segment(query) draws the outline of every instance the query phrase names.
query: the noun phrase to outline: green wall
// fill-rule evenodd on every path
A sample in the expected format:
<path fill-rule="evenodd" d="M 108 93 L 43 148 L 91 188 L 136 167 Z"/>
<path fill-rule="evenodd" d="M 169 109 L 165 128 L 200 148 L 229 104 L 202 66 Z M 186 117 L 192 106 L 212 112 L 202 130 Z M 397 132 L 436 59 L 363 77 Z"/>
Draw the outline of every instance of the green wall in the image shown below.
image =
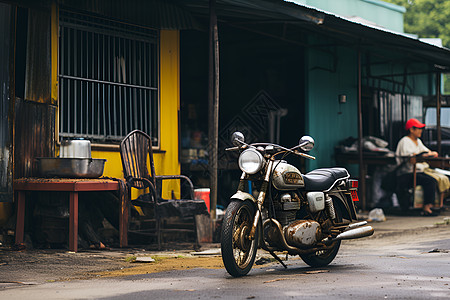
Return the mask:
<path fill-rule="evenodd" d="M 305 73 L 306 71 L 305 98 L 306 118 L 305 123 L 306 133 L 312 136 L 316 142 L 315 147 L 310 154 L 316 156 L 316 160 L 307 162 L 307 171 L 317 168 L 337 166 L 334 159 L 334 148 L 342 141 L 349 137 L 358 138 L 358 120 L 357 116 L 358 110 L 357 70 L 358 66 L 356 50 L 350 48 L 337 46 L 333 47 L 321 48 L 312 46 L 306 52 Z M 406 67 L 394 59 L 388 64 L 374 64 L 370 69 L 371 79 L 382 75 L 395 83 L 373 79 L 366 80 L 368 69 L 364 61 L 365 57 L 363 52 L 362 57 L 362 88 L 369 92 L 371 88 L 384 90 L 393 93 L 403 93 L 422 96 L 431 95 L 434 91 L 434 76 L 421 74 L 408 76 L 403 87 L 404 76 L 386 76 L 392 74 L 403 74 Z M 426 71 L 426 65 L 408 65 L 407 69 L 408 73 L 420 73 Z M 323 39 L 316 36 L 310 36 L 309 45 L 326 44 Z M 358 176 L 358 169 L 356 165 L 352 165 L 349 169 L 352 176 Z M 340 104 L 338 100 L 340 95 L 346 95 L 346 104 Z"/>
<path fill-rule="evenodd" d="M 329 48 L 320 50 L 311 47 L 307 52 L 306 59 L 307 82 L 306 87 L 306 132 L 314 138 L 316 142 L 315 147 L 311 153 L 317 159 L 308 161 L 307 168 L 309 170 L 322 167 L 330 167 L 335 166 L 334 157 L 334 147 L 341 141 L 351 136 L 356 138 L 358 136 L 357 121 L 357 54 L 352 49 L 340 47 Z M 346 103 L 340 104 L 338 100 L 341 94 L 346 95 Z M 310 42 L 314 45 L 314 39 Z M 358 176 L 355 172 L 352 176 Z"/>
<path fill-rule="evenodd" d="M 334 155 L 334 148 L 342 141 L 350 137 L 358 138 L 358 95 L 357 82 L 358 54 L 356 49 L 338 46 L 320 47 L 315 45 L 333 44 L 334 40 L 324 41 L 324 36 L 320 37 L 313 34 L 308 37 L 310 46 L 305 51 L 305 131 L 315 139 L 316 143 L 315 147 L 310 154 L 316 156 L 316 160 L 308 160 L 306 164 L 307 171 L 318 168 L 336 166 Z M 434 93 L 434 76 L 424 74 L 429 67 L 425 64 L 408 64 L 401 53 L 372 48 L 369 55 L 363 48 L 362 57 L 362 87 L 365 92 L 366 101 L 373 89 L 380 89 L 394 93 L 404 93 L 410 95 L 426 96 Z M 344 16 L 352 16 L 357 15 L 392 30 L 403 32 L 403 18 L 404 8 L 378 0 L 298 0 L 293 2 L 312 6 Z M 346 165 L 352 177 L 358 177 L 358 165 Z M 345 104 L 338 103 L 339 95 L 346 95 L 347 100 Z M 406 78 L 402 75 L 409 74 Z"/>
<path fill-rule="evenodd" d="M 363 77 L 369 76 L 369 78 L 383 77 L 387 80 L 369 80 L 369 83 L 373 86 L 377 88 L 395 93 L 405 93 L 411 95 L 418 95 L 423 96 L 435 94 L 435 76 L 427 74 L 429 67 L 425 64 L 411 64 L 405 65 L 405 62 L 403 58 L 399 57 L 395 59 L 391 58 L 389 63 L 381 64 L 377 64 L 372 55 L 372 64 L 369 68 L 363 67 Z M 404 76 L 405 72 L 409 74 L 405 80 Z M 389 57 L 389 54 L 381 54 L 385 57 Z"/>
<path fill-rule="evenodd" d="M 364 19 L 377 24 L 377 25 L 390 30 L 403 33 L 403 15 L 406 10 L 404 7 L 396 5 L 379 0 L 293 0 L 294 3 L 308 5 L 326 11 L 346 17 L 358 16 Z"/>

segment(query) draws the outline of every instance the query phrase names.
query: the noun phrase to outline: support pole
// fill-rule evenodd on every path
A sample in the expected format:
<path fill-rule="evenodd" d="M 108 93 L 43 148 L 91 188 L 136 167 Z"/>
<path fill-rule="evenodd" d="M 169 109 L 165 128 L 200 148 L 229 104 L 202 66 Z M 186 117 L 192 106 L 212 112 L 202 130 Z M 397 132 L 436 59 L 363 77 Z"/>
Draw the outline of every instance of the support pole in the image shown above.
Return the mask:
<path fill-rule="evenodd" d="M 362 117 L 362 99 L 361 66 L 361 52 L 362 51 L 358 50 L 358 75 L 357 73 L 358 80 L 357 85 L 358 83 L 358 142 L 359 166 L 359 178 L 361 189 L 360 195 L 362 202 L 362 209 L 366 211 L 366 192 L 365 171 L 363 159 L 363 140 Z"/>
<path fill-rule="evenodd" d="M 441 73 L 437 71 L 436 76 L 436 119 L 437 139 L 437 151 L 441 156 L 442 154 L 442 148 L 441 144 L 442 140 L 441 133 L 441 100 L 440 102 L 441 96 Z"/>
<path fill-rule="evenodd" d="M 208 89 L 209 115 L 209 130 L 208 134 L 209 140 L 209 162 L 210 184 L 210 207 L 211 217 L 214 221 L 216 217 L 217 194 L 218 172 L 218 134 L 219 102 L 219 52 L 218 29 L 216 11 L 216 0 L 209 0 L 209 7 L 210 16 L 209 41 L 210 48 L 209 53 L 209 85 Z"/>

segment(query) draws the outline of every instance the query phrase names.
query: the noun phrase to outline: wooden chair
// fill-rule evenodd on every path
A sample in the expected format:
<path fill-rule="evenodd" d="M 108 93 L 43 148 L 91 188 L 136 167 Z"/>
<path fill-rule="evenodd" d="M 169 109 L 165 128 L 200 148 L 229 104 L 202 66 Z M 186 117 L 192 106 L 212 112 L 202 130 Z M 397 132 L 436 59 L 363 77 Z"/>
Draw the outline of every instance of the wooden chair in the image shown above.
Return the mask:
<path fill-rule="evenodd" d="M 156 222 L 154 228 L 139 233 L 157 237 L 158 248 L 161 248 L 161 235 L 163 232 L 174 231 L 178 232 L 183 231 L 194 231 L 195 241 L 198 246 L 198 243 L 195 220 L 195 215 L 208 214 L 206 203 L 202 200 L 194 200 L 193 184 L 189 178 L 183 175 L 174 175 L 156 176 L 155 172 L 151 140 L 150 136 L 139 130 L 134 130 L 127 135 L 122 141 L 120 145 L 120 150 L 123 170 L 128 192 L 128 198 L 133 206 L 151 208 L 148 210 L 153 211 L 152 216 L 147 216 Z M 162 193 L 162 180 L 177 179 L 186 184 L 190 199 L 164 199 L 161 197 Z M 193 230 L 185 229 L 171 229 L 163 228 L 162 219 L 176 216 L 193 219 Z M 133 188 L 150 192 L 140 196 L 136 199 L 131 200 L 131 191 Z M 147 166 L 147 157 L 149 159 L 150 173 Z"/>
<path fill-rule="evenodd" d="M 411 163 L 413 167 L 412 177 L 405 177 L 401 176 L 396 178 L 396 185 L 395 192 L 397 195 L 400 205 L 403 210 L 408 210 L 412 208 L 416 209 L 423 207 L 423 197 L 417 197 L 418 193 L 417 176 L 417 168 L 416 163 L 425 161 L 427 160 L 420 156 L 405 156 L 401 157 L 397 157 L 402 160 L 402 164 L 396 167 L 396 169 L 392 172 L 396 172 L 406 163 Z M 442 206 L 442 202 L 444 198 L 444 193 L 439 193 L 438 189 L 436 189 L 436 197 L 434 205 L 435 208 L 439 208 Z"/>
<path fill-rule="evenodd" d="M 445 160 L 439 159 L 434 159 L 430 158 L 428 159 L 418 156 L 414 156 L 410 158 L 410 161 L 413 166 L 413 208 L 423 208 L 423 202 L 418 200 L 416 197 L 417 179 L 416 174 L 417 176 L 417 167 L 416 162 L 427 162 L 432 167 L 440 167 L 438 168 L 448 167 L 448 160 L 445 166 Z M 443 207 L 444 198 L 448 196 L 449 192 L 448 191 L 440 192 L 437 189 L 436 194 L 436 198 L 434 204 L 434 208 L 439 209 Z"/>

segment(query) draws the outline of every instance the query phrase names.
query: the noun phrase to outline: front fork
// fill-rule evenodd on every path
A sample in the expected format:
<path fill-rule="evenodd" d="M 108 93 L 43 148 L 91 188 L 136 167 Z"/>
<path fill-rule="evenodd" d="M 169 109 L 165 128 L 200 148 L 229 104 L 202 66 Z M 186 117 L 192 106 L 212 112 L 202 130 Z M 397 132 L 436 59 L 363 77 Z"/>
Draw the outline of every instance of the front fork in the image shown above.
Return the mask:
<path fill-rule="evenodd" d="M 261 187 L 257 200 L 257 208 L 251 230 L 249 234 L 249 239 L 252 240 L 255 238 L 256 229 L 261 216 L 262 207 L 265 199 L 271 174 L 274 161 L 270 159 L 267 166 L 266 171 L 266 173 L 263 181 Z M 241 182 L 239 186 L 239 188 L 243 188 L 243 183 L 245 176 L 245 172 L 241 178 Z"/>

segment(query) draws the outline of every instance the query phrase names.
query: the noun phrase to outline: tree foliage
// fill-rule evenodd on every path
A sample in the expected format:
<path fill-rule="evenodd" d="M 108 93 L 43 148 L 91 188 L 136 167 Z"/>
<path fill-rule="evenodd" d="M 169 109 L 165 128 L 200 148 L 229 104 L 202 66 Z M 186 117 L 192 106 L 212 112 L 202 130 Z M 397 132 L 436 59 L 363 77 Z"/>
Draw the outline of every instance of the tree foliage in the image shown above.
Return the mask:
<path fill-rule="evenodd" d="M 406 33 L 418 34 L 420 38 L 441 38 L 444 47 L 450 48 L 450 0 L 384 0 L 384 1 L 399 5 L 406 8 L 406 12 L 404 15 L 404 28 Z"/>

